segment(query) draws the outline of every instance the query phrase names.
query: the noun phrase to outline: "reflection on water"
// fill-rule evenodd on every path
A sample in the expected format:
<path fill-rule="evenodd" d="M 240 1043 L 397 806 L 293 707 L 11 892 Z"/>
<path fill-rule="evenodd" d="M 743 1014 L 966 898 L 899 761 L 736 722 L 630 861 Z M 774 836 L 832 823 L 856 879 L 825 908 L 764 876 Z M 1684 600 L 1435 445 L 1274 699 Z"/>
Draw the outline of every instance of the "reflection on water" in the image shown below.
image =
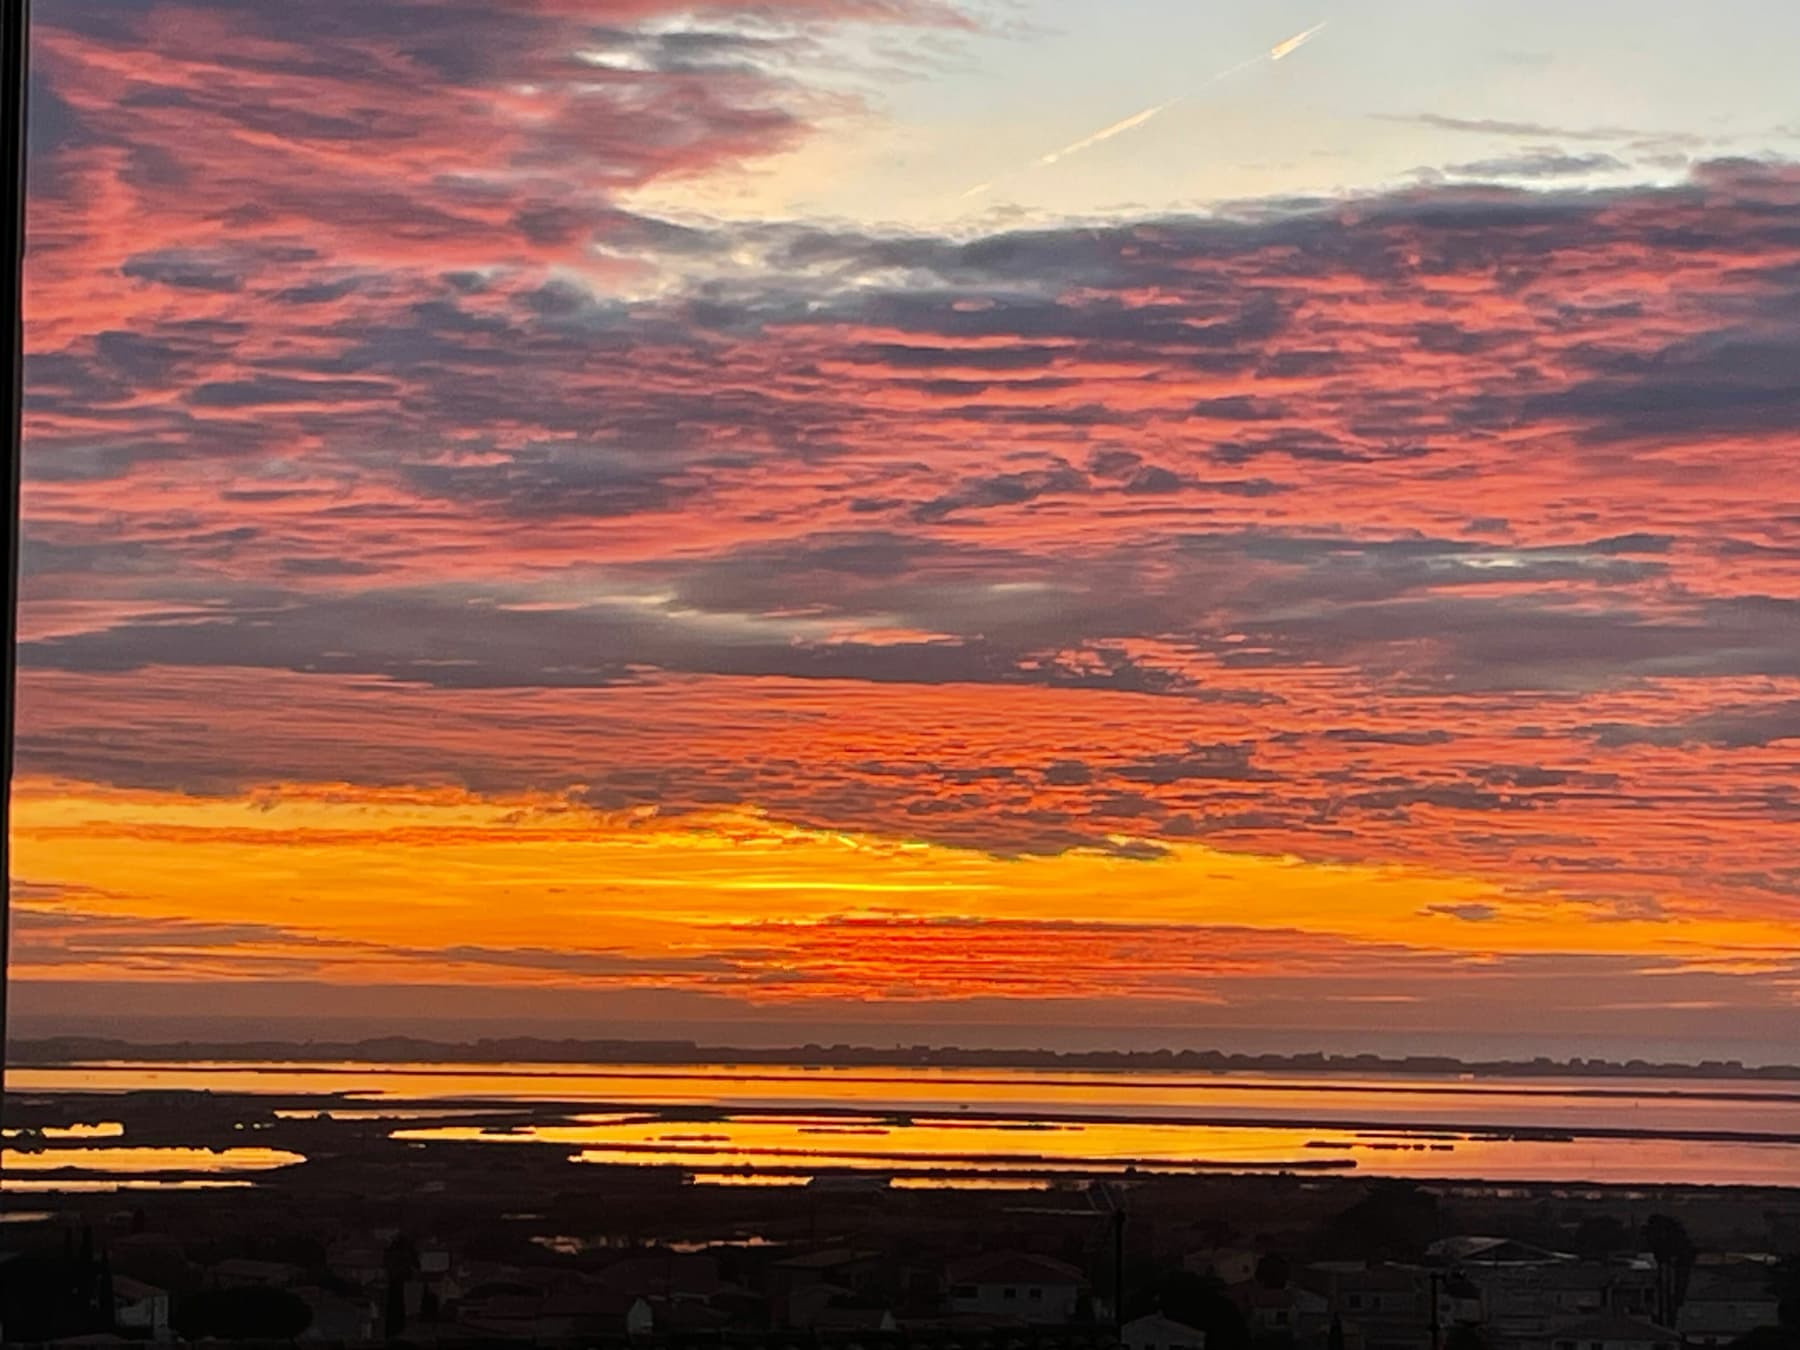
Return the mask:
<path fill-rule="evenodd" d="M 297 1109 L 277 1109 L 271 1113 L 277 1120 L 317 1120 L 340 1121 L 476 1118 L 525 1114 L 526 1108 L 507 1109 L 494 1107 L 433 1109 L 425 1107 L 362 1106 L 358 1107 L 328 1107 Z"/>
<path fill-rule="evenodd" d="M 1507 1128 L 1686 1130 L 1740 1130 L 1753 1110 L 1756 1131 L 1800 1137 L 1800 1084 L 1709 1080 L 1388 1078 L 1326 1074 L 1312 1076 L 1203 1073 L 1111 1073 L 978 1069 L 810 1069 L 776 1066 L 570 1066 L 526 1065 L 106 1063 L 71 1067 L 20 1067 L 10 1075 L 21 1091 L 215 1090 L 220 1092 L 350 1094 L 377 1104 L 479 1099 L 505 1105 L 551 1102 L 803 1111 L 850 1107 L 874 1113 L 994 1112 L 1031 1122 L 1062 1114 L 1204 1118 L 1209 1122 L 1280 1123 L 1498 1130 Z"/>
<path fill-rule="evenodd" d="M 1370 1174 L 1428 1177 L 1465 1176 L 1491 1180 L 1694 1181 L 1699 1176 L 1718 1184 L 1791 1184 L 1800 1179 L 1800 1150 L 1792 1146 L 1649 1139 L 1517 1139 L 1487 1134 L 1408 1136 L 1399 1132 L 1100 1121 L 1037 1130 L 1030 1121 L 965 1121 L 944 1117 L 891 1118 L 837 1118 L 851 1133 L 819 1135 L 820 1118 L 743 1114 L 709 1120 L 705 1132 L 670 1131 L 669 1122 L 640 1116 L 584 1115 L 568 1122 L 491 1130 L 469 1125 L 397 1129 L 395 1138 L 420 1142 L 530 1143 L 566 1146 L 576 1162 L 677 1165 L 709 1175 L 722 1169 L 756 1169 L 756 1182 L 793 1182 L 812 1169 L 897 1173 L 951 1170 L 997 1185 L 1001 1178 L 979 1174 L 1025 1172 L 1042 1176 L 1134 1168 L 1146 1173 L 1234 1170 L 1313 1170 L 1351 1167 Z M 735 1172 L 733 1184 L 753 1184 Z"/>
<path fill-rule="evenodd" d="M 65 1126 L 50 1126 L 30 1128 L 7 1128 L 0 1131 L 0 1136 L 9 1139 L 22 1138 L 40 1138 L 46 1140 L 63 1140 L 123 1137 L 124 1125 L 116 1120 L 90 1123 L 75 1123 Z"/>
<path fill-rule="evenodd" d="M 9 1175 L 19 1172 L 73 1170 L 130 1175 L 165 1173 L 226 1173 L 267 1170 L 305 1161 L 302 1155 L 278 1149 L 247 1147 L 212 1149 L 183 1147 L 77 1147 L 28 1152 L 9 1149 L 0 1154 L 0 1170 Z"/>
<path fill-rule="evenodd" d="M 250 1188 L 253 1183 L 245 1180 L 221 1179 L 153 1179 L 129 1178 L 107 1179 L 47 1178 L 17 1178 L 9 1176 L 0 1181 L 0 1193 L 109 1193 L 133 1191 L 194 1191 Z"/>
<path fill-rule="evenodd" d="M 577 1161 L 676 1165 L 721 1184 L 799 1184 L 815 1173 L 882 1170 L 912 1182 L 947 1171 L 991 1183 L 1007 1173 L 1047 1176 L 1087 1170 L 1353 1170 L 1362 1174 L 1512 1181 L 1800 1185 L 1800 1084 L 1705 1080 L 1384 1078 L 1347 1074 L 1110 1073 L 975 1069 L 385 1064 L 108 1064 L 15 1070 L 21 1091 L 114 1093 L 146 1089 L 330 1095 L 315 1108 L 284 1103 L 277 1118 L 392 1121 L 396 1137 L 421 1145 L 458 1140 L 562 1146 Z M 516 1123 L 479 1120 L 501 1112 L 522 1117 Z M 195 1170 L 222 1171 L 217 1153 Z M 1593 1130 L 1640 1137 L 1592 1137 Z"/>
<path fill-rule="evenodd" d="M 888 1179 L 888 1185 L 899 1190 L 964 1190 L 1049 1191 L 1051 1183 L 1044 1180 L 981 1177 L 977 1176 L 895 1176 Z M 820 1182 L 820 1177 L 805 1174 L 729 1172 L 697 1172 L 692 1175 L 693 1182 L 697 1185 L 752 1187 L 811 1187 Z M 702 1250 L 704 1246 L 725 1244 L 675 1244 L 676 1249 Z"/>

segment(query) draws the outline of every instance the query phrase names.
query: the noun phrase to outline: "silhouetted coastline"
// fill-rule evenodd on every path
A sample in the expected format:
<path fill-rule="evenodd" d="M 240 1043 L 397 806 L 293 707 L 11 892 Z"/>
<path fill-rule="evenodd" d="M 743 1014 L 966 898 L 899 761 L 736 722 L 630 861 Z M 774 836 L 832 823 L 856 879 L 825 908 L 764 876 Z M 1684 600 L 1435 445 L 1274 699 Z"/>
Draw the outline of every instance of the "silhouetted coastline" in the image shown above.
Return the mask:
<path fill-rule="evenodd" d="M 253 1062 L 334 1062 L 449 1064 L 632 1064 L 927 1068 L 934 1067 L 1152 1072 L 1165 1071 L 1323 1073 L 1366 1073 L 1396 1076 L 1647 1078 L 1776 1081 L 1800 1081 L 1800 1064 L 1748 1065 L 1736 1060 L 1689 1063 L 1589 1058 L 1465 1059 L 1447 1056 L 1386 1057 L 1373 1054 L 1255 1053 L 1189 1050 L 1054 1051 L 918 1045 L 886 1047 L 812 1043 L 783 1047 L 708 1046 L 694 1041 L 507 1037 L 458 1042 L 395 1036 L 346 1041 L 246 1041 L 190 1040 L 144 1043 L 104 1037 L 64 1036 L 15 1041 L 8 1047 L 9 1062 L 25 1066 L 103 1061 Z"/>

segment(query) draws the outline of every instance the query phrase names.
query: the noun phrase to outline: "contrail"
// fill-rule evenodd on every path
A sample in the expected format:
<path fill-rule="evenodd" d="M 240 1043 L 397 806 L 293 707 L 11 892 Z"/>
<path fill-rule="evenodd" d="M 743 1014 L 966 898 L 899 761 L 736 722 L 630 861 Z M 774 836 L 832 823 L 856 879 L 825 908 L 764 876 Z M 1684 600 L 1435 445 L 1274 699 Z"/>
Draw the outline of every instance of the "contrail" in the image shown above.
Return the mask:
<path fill-rule="evenodd" d="M 1269 53 L 1269 60 L 1277 63 L 1303 46 L 1328 25 L 1328 19 L 1303 32 L 1275 46 Z"/>
<path fill-rule="evenodd" d="M 1267 51 L 1217 73 L 1193 89 L 1131 115 L 1063 147 L 1040 156 L 1031 167 L 1047 167 L 1138 128 L 1200 92 L 1265 61 L 1278 62 L 1302 47 L 1327 26 L 1328 19 L 1276 45 Z M 959 200 L 966 200 L 988 193 L 997 183 L 989 181 L 977 185 L 960 194 Z"/>
<path fill-rule="evenodd" d="M 1184 94 L 1139 112 L 1056 151 L 1044 155 L 1037 161 L 1040 166 L 1051 166 L 1066 157 L 1080 152 L 1143 125 L 1189 96 Z"/>

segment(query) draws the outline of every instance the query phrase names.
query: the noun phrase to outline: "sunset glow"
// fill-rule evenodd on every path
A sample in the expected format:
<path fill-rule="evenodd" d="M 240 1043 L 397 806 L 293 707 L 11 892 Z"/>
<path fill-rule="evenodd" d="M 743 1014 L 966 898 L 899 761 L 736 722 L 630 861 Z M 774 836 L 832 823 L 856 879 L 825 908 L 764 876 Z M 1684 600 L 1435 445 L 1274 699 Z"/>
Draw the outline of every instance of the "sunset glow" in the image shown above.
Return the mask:
<path fill-rule="evenodd" d="M 804 1038 L 867 1040 L 888 1024 L 1135 1027 L 1519 1032 L 1542 1043 L 1800 1040 L 1800 128 L 1757 121 L 1781 74 L 1754 53 L 1708 65 L 1654 4 L 1643 51 L 1620 54 L 1591 16 L 1525 3 L 1544 55 L 1492 52 L 1478 20 L 1405 0 L 1329 21 L 1318 5 L 1143 6 L 1141 26 L 1051 5 L 1029 25 L 996 0 L 370 2 L 46 0 L 36 6 L 13 967 L 23 1019 L 203 1006 L 206 1016 L 494 1019 L 592 1027 L 778 1019 Z M 1404 22 L 1422 72 L 1398 84 L 1384 54 Z M 1663 121 L 1606 110 L 1643 86 Z"/>

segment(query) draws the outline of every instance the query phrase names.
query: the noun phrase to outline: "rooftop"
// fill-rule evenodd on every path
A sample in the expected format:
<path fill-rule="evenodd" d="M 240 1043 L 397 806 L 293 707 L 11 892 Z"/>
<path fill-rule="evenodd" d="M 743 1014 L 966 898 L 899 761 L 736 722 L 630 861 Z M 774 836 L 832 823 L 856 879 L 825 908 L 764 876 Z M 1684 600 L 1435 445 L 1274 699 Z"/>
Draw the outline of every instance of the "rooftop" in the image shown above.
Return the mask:
<path fill-rule="evenodd" d="M 1086 1277 L 1078 1268 L 1053 1258 L 1018 1252 L 997 1252 L 952 1263 L 946 1272 L 953 1283 L 996 1284 L 1081 1285 L 1086 1283 Z"/>

